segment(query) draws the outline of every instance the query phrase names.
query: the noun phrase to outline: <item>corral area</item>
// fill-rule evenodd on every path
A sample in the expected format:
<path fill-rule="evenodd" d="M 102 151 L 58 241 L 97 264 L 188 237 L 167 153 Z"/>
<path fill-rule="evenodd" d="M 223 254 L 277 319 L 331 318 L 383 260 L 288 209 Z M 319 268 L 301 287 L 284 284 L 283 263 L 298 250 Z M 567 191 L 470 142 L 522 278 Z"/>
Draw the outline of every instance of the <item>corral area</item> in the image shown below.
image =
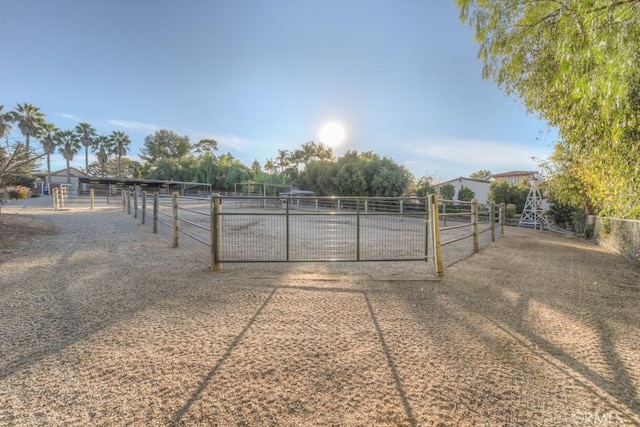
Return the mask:
<path fill-rule="evenodd" d="M 637 425 L 640 421 L 640 271 L 619 256 L 584 241 L 540 231 L 509 228 L 501 240 L 448 268 L 444 278 L 436 281 L 422 262 L 366 263 L 234 264 L 212 273 L 185 250 L 172 248 L 166 240 L 119 212 L 55 211 L 47 206 L 11 204 L 2 208 L 0 229 L 0 425 L 236 425 Z"/>

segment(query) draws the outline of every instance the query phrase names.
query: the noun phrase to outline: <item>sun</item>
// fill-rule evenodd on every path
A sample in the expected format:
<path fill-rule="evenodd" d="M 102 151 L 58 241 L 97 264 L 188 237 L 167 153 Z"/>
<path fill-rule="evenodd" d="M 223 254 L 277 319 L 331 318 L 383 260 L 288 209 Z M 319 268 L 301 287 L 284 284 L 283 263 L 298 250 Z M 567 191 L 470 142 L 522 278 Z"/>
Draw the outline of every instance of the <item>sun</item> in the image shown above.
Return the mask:
<path fill-rule="evenodd" d="M 345 135 L 345 131 L 343 127 L 340 123 L 332 121 L 325 124 L 320 128 L 319 134 L 319 138 L 320 142 L 325 144 L 330 147 L 335 147 L 339 145 L 344 141 Z"/>

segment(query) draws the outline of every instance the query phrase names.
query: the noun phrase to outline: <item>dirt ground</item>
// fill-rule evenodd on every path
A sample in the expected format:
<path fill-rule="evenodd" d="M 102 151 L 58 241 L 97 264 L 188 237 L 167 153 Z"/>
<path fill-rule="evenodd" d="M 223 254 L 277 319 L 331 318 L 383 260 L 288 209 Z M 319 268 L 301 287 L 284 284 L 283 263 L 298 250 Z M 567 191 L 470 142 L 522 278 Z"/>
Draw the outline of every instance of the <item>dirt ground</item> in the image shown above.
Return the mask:
<path fill-rule="evenodd" d="M 334 426 L 587 425 L 640 425 L 640 270 L 616 255 L 585 241 L 546 232 L 508 228 L 503 238 L 481 252 L 449 267 L 441 280 L 432 279 L 420 262 L 401 267 L 384 264 L 233 264 L 213 273 L 186 251 L 169 247 L 168 242 L 120 212 L 54 211 L 43 205 L 4 206 L 0 220 L 0 425 L 183 425 Z"/>

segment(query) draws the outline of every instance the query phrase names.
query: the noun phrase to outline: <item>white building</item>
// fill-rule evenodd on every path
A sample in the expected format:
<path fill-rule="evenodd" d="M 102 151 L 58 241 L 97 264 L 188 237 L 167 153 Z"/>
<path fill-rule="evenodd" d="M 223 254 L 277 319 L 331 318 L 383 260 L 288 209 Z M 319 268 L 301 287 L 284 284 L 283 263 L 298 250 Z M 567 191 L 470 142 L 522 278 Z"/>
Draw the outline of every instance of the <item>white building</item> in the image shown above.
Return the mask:
<path fill-rule="evenodd" d="M 439 192 L 440 187 L 446 184 L 451 184 L 455 189 L 453 200 L 458 200 L 459 191 L 463 186 L 470 189 L 475 194 L 474 198 L 480 203 L 489 203 L 490 181 L 489 181 L 460 177 L 454 179 L 436 184 L 435 187 Z"/>

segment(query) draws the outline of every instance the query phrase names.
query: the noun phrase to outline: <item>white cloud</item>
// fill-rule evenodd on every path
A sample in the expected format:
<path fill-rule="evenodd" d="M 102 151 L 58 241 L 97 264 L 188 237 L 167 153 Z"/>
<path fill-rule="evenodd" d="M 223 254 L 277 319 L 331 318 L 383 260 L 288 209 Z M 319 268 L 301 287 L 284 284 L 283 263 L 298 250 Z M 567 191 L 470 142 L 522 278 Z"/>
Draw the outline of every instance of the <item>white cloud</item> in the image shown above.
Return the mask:
<path fill-rule="evenodd" d="M 117 120 L 106 120 L 106 123 L 112 126 L 141 132 L 146 133 L 153 133 L 161 129 L 161 127 L 157 125 L 153 124 L 133 121 Z"/>
<path fill-rule="evenodd" d="M 434 138 L 407 145 L 412 147 L 411 154 L 420 162 L 430 166 L 428 168 L 441 170 L 447 177 L 457 175 L 468 175 L 476 170 L 487 169 L 497 173 L 513 170 L 527 170 L 537 168 L 536 161 L 531 158 L 543 159 L 548 157 L 550 149 L 543 147 L 542 144 L 534 143 L 527 145 L 497 141 L 451 138 Z"/>
<path fill-rule="evenodd" d="M 223 135 L 210 133 L 187 129 L 186 131 L 192 144 L 194 144 L 203 139 L 212 139 L 217 141 L 219 151 L 225 151 L 230 149 L 242 151 L 246 151 L 255 145 L 247 139 L 234 135 Z"/>
<path fill-rule="evenodd" d="M 60 117 L 71 120 L 80 122 L 81 120 L 80 118 L 72 114 L 66 113 L 52 113 L 52 115 Z"/>

